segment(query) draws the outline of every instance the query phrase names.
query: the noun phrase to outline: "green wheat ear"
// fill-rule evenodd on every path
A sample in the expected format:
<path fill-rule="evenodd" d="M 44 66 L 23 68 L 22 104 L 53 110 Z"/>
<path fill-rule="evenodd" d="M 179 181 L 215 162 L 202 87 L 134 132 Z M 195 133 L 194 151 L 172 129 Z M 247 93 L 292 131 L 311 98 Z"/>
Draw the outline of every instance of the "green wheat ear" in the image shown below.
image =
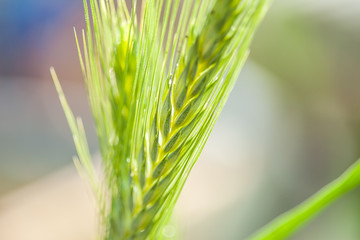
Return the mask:
<path fill-rule="evenodd" d="M 80 62 L 87 88 L 90 104 L 95 122 L 103 163 L 104 179 L 99 179 L 92 164 L 84 130 L 81 121 L 75 119 L 66 101 L 55 73 L 51 70 L 58 93 L 72 132 L 79 159 L 75 161 L 77 167 L 89 179 L 99 203 L 101 226 L 99 232 L 101 239 L 154 239 L 161 238 L 161 233 L 170 216 L 175 203 L 191 169 L 197 160 L 246 59 L 251 38 L 267 7 L 267 0 L 175 0 L 171 1 L 159 0 L 142 1 L 142 6 L 138 8 L 135 0 L 130 13 L 124 0 L 118 0 L 115 5 L 114 0 L 90 0 L 90 6 L 84 1 L 87 30 L 82 32 L 82 50 L 75 32 L 80 58 Z M 140 18 L 135 14 L 141 9 Z"/>

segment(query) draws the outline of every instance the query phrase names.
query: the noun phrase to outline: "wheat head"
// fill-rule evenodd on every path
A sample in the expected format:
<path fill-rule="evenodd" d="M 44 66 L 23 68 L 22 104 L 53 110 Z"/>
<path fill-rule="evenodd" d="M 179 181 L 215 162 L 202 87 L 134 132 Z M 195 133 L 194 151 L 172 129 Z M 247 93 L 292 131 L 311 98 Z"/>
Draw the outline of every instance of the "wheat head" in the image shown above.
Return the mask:
<path fill-rule="evenodd" d="M 135 16 L 138 8 L 135 0 L 130 13 L 124 0 L 119 0 L 116 5 L 113 0 L 90 0 L 90 8 L 84 0 L 87 31 L 83 32 L 82 51 L 77 37 L 80 61 L 88 91 L 89 100 L 95 121 L 103 163 L 104 178 L 100 180 L 93 167 L 81 121 L 75 119 L 66 101 L 54 71 L 52 70 L 54 80 L 73 135 L 79 158 L 75 162 L 79 169 L 90 181 L 98 201 L 102 229 L 99 230 L 101 239 L 154 239 L 161 238 L 161 231 L 171 215 L 172 210 L 190 171 L 197 159 L 233 86 L 247 55 L 249 44 L 255 29 L 267 8 L 267 0 L 186 0 L 180 1 L 150 0 L 142 2 L 140 19 Z"/>

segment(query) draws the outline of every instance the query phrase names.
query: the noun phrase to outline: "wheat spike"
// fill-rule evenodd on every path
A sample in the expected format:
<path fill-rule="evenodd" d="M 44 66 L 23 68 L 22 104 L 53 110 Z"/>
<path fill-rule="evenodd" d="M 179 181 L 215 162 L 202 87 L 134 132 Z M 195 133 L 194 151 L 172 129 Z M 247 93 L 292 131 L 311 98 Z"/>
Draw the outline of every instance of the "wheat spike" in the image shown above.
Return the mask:
<path fill-rule="evenodd" d="M 222 70 L 219 64 L 231 44 L 236 33 L 238 20 L 248 18 L 259 5 L 256 1 L 249 3 L 239 0 L 218 0 L 210 11 L 204 25 L 187 49 L 181 59 L 182 63 L 175 70 L 175 77 L 167 90 L 160 99 L 164 99 L 153 119 L 149 134 L 148 152 L 152 163 L 150 176 L 146 179 L 146 183 L 143 189 L 142 208 L 135 214 L 132 226 L 133 236 L 153 228 L 152 223 L 156 213 L 160 212 L 172 184 L 178 180 L 174 168 L 182 164 L 181 154 L 186 151 L 191 140 L 188 139 L 190 134 L 197 126 L 195 119 L 199 117 L 208 99 L 213 96 L 208 92 L 217 85 L 222 84 L 220 80 L 216 80 L 216 74 Z"/>
<path fill-rule="evenodd" d="M 76 35 L 81 66 L 87 87 L 91 109 L 94 117 L 103 163 L 104 179 L 100 180 L 95 176 L 81 121 L 76 122 L 67 104 L 55 74 L 52 70 L 56 86 L 73 134 L 79 157 L 76 165 L 87 172 L 97 197 L 102 226 L 99 232 L 100 239 L 156 239 L 161 237 L 161 231 L 167 222 L 177 199 L 191 169 L 197 159 L 234 84 L 247 55 L 248 47 L 255 29 L 266 9 L 267 0 L 175 0 L 171 1 L 159 0 L 144 0 L 139 9 L 134 0 L 130 13 L 124 0 L 95 0 L 90 0 L 90 5 L 84 0 L 85 14 L 87 29 L 82 34 L 82 51 Z M 137 19 L 136 10 L 141 9 L 141 16 Z"/>

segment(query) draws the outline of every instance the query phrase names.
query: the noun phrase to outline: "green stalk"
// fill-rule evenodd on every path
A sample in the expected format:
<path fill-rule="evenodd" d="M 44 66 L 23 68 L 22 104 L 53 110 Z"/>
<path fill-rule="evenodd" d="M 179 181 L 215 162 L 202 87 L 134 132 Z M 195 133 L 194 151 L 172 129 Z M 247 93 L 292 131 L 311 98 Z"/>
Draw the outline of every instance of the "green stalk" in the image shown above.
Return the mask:
<path fill-rule="evenodd" d="M 249 238 L 249 240 L 266 240 L 274 239 L 278 240 L 287 238 L 302 226 L 313 218 L 337 199 L 343 196 L 347 193 L 360 185 L 360 160 L 358 160 L 339 177 L 335 180 L 323 188 L 318 192 L 298 206 L 280 216 L 261 229 L 256 234 Z"/>

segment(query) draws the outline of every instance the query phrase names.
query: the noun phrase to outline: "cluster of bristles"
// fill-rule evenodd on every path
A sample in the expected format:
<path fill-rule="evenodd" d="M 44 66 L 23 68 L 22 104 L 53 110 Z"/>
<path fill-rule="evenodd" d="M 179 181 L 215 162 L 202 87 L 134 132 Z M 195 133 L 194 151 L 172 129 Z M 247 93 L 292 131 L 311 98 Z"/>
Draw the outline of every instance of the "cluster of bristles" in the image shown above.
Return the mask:
<path fill-rule="evenodd" d="M 84 0 L 87 23 L 87 35 L 83 35 L 84 60 L 80 58 L 88 89 L 90 103 L 97 128 L 105 173 L 104 185 L 100 186 L 87 154 L 82 154 L 87 146 L 81 123 L 76 123 L 64 99 L 62 102 L 74 135 L 74 140 L 80 142 L 77 147 L 80 160 L 79 167 L 85 168 L 99 200 L 104 228 L 102 238 L 111 239 L 153 239 L 159 237 L 191 168 L 197 159 L 244 62 L 250 40 L 255 28 L 265 9 L 266 0 L 214 0 L 208 1 L 176 0 L 172 1 L 156 0 L 143 1 L 142 13 L 139 24 L 136 18 L 136 4 L 134 4 L 130 15 L 124 1 L 118 1 L 116 9 L 113 0 L 91 0 L 92 26 L 90 23 L 87 5 Z M 57 87 L 62 97 L 61 88 Z"/>

